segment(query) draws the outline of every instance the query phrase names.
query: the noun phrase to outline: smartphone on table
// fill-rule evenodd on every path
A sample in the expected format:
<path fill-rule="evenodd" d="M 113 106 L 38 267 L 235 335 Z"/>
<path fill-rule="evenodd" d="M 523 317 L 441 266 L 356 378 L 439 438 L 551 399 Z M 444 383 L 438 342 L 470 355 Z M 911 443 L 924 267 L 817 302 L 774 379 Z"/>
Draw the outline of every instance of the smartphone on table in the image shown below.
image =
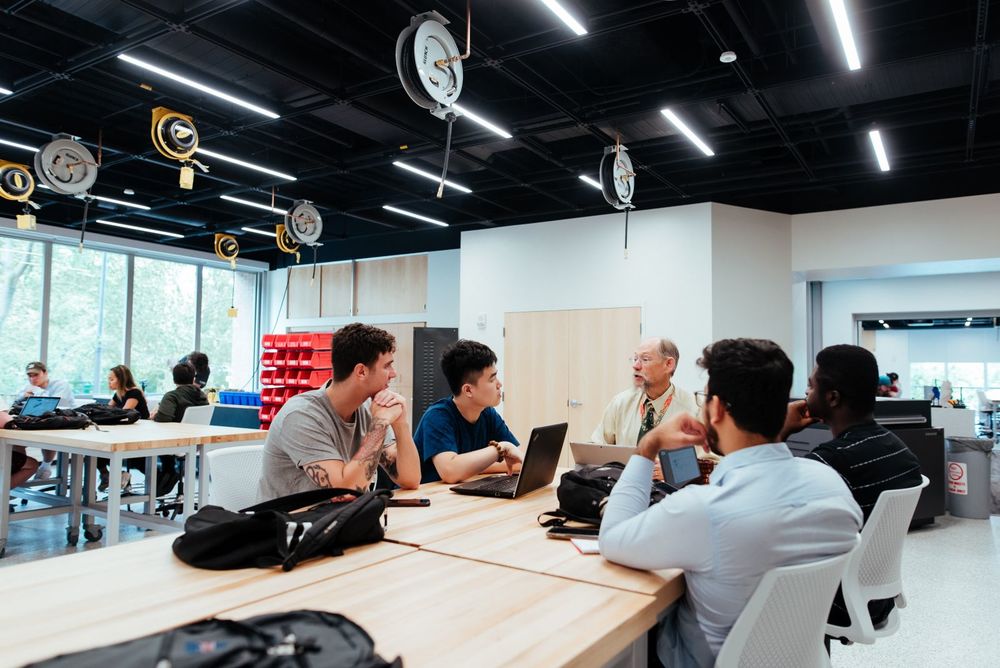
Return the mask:
<path fill-rule="evenodd" d="M 389 498 L 387 505 L 389 507 L 427 507 L 431 503 L 429 498 Z"/>
<path fill-rule="evenodd" d="M 583 538 L 596 539 L 599 535 L 599 528 L 563 527 L 550 527 L 546 533 L 546 538 L 561 539 Z"/>

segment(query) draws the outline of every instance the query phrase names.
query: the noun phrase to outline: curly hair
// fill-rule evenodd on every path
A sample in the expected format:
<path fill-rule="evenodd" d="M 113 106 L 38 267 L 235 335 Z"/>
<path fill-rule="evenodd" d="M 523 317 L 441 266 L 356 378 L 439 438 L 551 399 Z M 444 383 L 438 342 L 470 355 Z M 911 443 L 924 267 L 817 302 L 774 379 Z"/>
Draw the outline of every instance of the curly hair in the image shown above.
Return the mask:
<path fill-rule="evenodd" d="M 395 337 L 383 329 L 360 323 L 351 323 L 334 332 L 332 340 L 332 352 L 333 378 L 335 382 L 340 382 L 348 378 L 358 363 L 370 368 L 376 363 L 380 355 L 393 352 L 396 348 Z"/>

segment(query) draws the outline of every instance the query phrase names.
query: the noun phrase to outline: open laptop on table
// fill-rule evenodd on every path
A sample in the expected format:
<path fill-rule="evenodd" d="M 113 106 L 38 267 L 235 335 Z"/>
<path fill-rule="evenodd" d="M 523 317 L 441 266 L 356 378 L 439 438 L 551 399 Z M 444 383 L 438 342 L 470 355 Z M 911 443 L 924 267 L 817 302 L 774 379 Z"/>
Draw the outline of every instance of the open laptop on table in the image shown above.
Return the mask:
<path fill-rule="evenodd" d="M 668 494 L 678 490 L 689 483 L 701 477 L 701 473 L 698 463 L 696 450 L 693 445 L 680 448 L 659 451 L 658 456 L 664 479 L 661 484 L 667 488 Z"/>
<path fill-rule="evenodd" d="M 555 475 L 564 438 L 568 428 L 567 422 L 534 428 L 531 433 L 520 473 L 512 476 L 504 475 L 490 476 L 451 487 L 451 491 L 462 494 L 504 498 L 517 498 L 551 483 Z"/>
<path fill-rule="evenodd" d="M 33 396 L 27 398 L 20 411 L 20 416 L 39 416 L 54 409 L 59 405 L 60 397 L 37 397 Z"/>
<path fill-rule="evenodd" d="M 612 462 L 627 463 L 629 458 L 637 452 L 637 447 L 631 446 L 582 442 L 571 442 L 570 446 L 575 463 L 579 466 L 584 465 L 602 465 Z"/>

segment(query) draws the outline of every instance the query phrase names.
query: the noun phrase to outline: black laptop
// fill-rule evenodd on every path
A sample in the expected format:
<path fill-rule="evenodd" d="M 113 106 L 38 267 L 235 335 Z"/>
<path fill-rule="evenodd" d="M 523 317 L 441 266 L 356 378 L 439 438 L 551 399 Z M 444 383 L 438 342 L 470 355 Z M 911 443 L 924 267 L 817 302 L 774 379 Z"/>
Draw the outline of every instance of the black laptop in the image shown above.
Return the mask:
<path fill-rule="evenodd" d="M 701 474 L 697 459 L 697 455 L 694 446 L 687 446 L 678 449 L 660 450 L 658 454 L 664 480 L 660 484 L 669 494 L 680 489 L 689 483 L 701 477 Z"/>
<path fill-rule="evenodd" d="M 533 429 L 529 439 L 523 463 L 519 474 L 490 476 L 451 487 L 451 491 L 462 494 L 504 498 L 517 498 L 547 485 L 553 481 L 568 426 L 567 422 Z"/>
<path fill-rule="evenodd" d="M 60 401 L 60 397 L 43 397 L 31 396 L 26 399 L 20 413 L 21 416 L 40 416 L 55 409 L 58 405 Z"/>

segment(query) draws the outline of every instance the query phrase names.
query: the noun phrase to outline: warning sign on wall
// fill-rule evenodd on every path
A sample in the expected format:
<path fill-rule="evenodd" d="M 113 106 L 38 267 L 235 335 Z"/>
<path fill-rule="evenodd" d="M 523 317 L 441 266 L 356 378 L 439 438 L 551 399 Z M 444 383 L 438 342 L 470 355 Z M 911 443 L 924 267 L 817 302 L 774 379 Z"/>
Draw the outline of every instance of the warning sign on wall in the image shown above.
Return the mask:
<path fill-rule="evenodd" d="M 968 495 L 967 466 L 965 463 L 955 462 L 948 462 L 947 470 L 948 486 L 949 493 L 960 495 Z"/>

